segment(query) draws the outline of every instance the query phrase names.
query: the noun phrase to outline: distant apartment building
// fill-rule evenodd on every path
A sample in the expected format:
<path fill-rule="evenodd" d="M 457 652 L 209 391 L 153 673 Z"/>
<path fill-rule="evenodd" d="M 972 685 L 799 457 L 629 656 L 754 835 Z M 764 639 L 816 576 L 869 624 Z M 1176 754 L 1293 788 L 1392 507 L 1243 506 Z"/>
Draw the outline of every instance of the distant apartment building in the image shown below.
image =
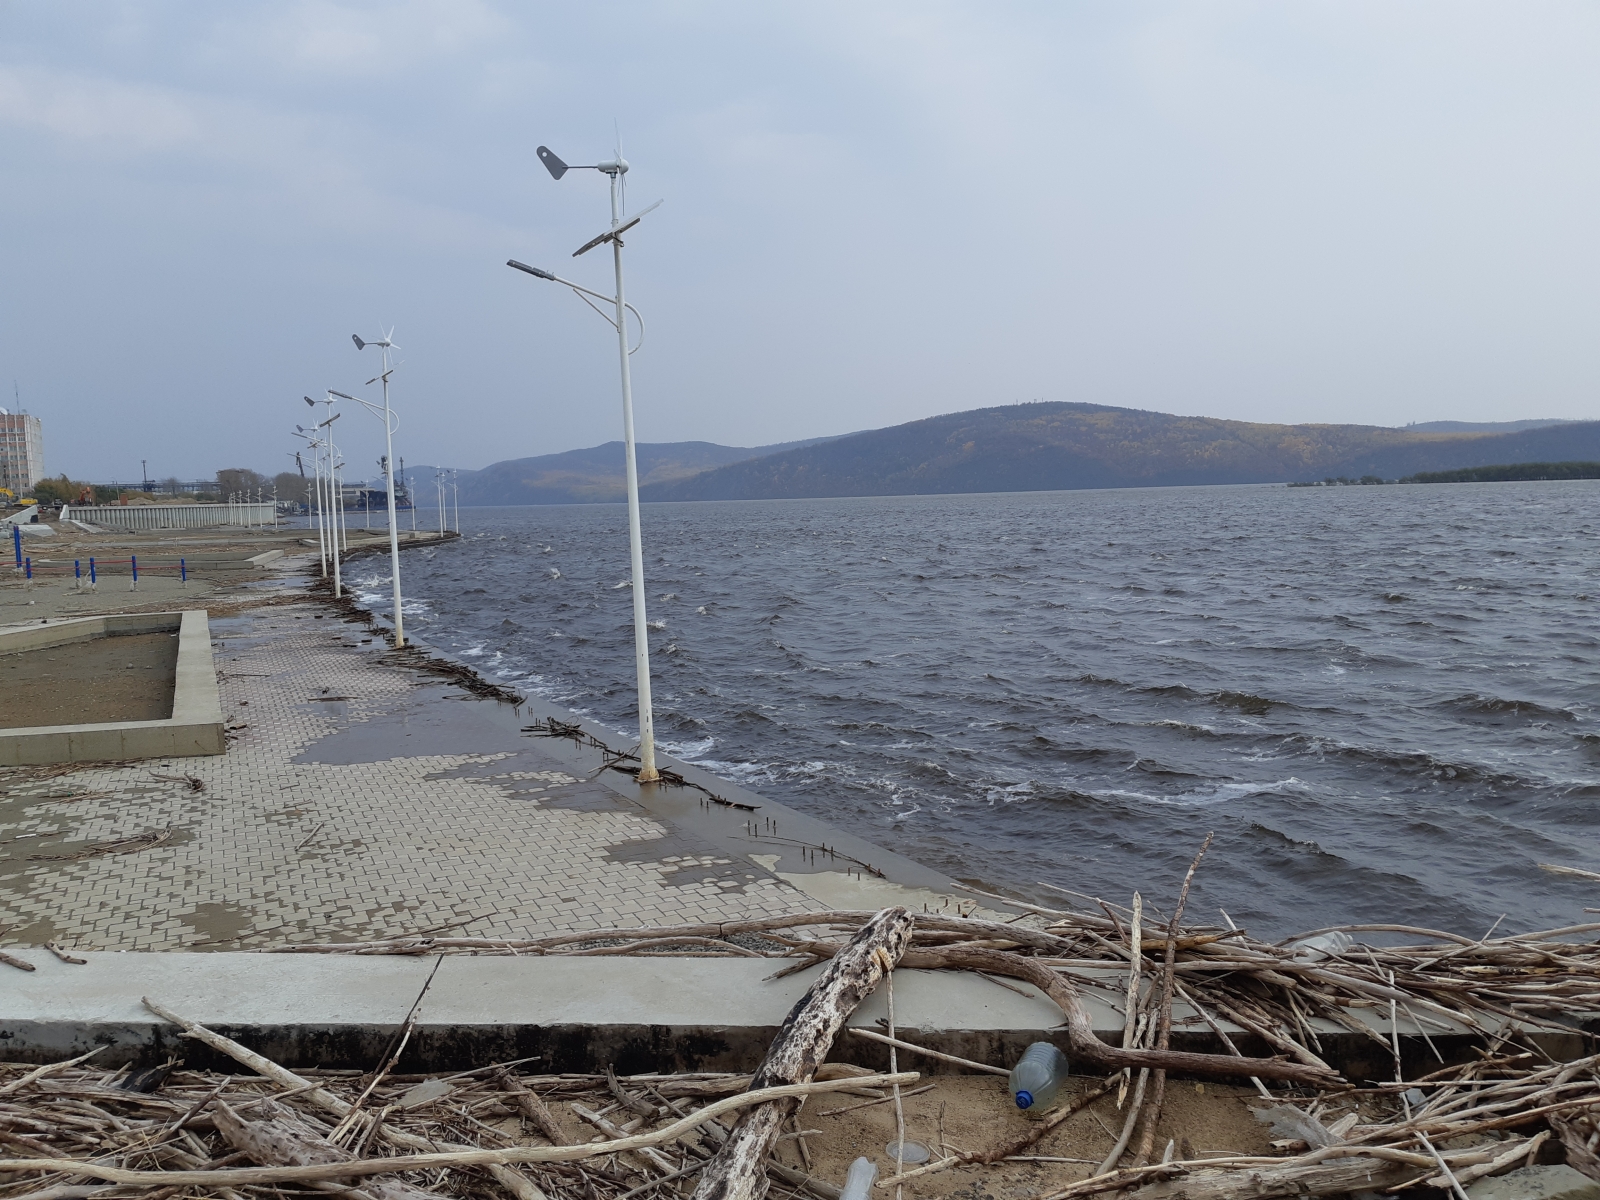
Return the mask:
<path fill-rule="evenodd" d="M 44 475 L 42 448 L 41 420 L 37 417 L 23 413 L 12 413 L 0 407 L 0 485 L 19 495 L 26 489 L 31 489 Z"/>

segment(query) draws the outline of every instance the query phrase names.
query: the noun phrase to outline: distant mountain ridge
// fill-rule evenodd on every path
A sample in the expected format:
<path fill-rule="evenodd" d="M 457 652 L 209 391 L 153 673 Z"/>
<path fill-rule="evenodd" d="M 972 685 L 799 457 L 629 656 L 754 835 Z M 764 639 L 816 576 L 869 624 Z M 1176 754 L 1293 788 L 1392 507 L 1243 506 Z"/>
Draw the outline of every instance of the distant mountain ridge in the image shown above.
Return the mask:
<path fill-rule="evenodd" d="M 471 506 L 594 503 L 616 502 L 626 499 L 624 443 L 617 440 L 593 447 L 494 463 L 482 470 L 459 473 L 460 503 Z M 708 442 L 636 443 L 635 455 L 641 485 L 670 483 L 744 460 L 812 446 L 828 439 L 813 439 L 756 447 L 731 447 Z M 429 485 L 419 475 L 416 485 L 420 497 Z"/>
<path fill-rule="evenodd" d="M 1442 431 L 1351 425 L 1281 425 L 1183 416 L 1075 402 L 1050 402 L 988 408 L 943 415 L 732 462 L 672 481 L 653 482 L 641 488 L 642 498 L 654 501 L 767 499 L 1303 481 L 1333 476 L 1377 475 L 1392 478 L 1424 472 L 1503 463 L 1600 458 L 1600 422 L 1546 424 L 1514 432 Z"/>

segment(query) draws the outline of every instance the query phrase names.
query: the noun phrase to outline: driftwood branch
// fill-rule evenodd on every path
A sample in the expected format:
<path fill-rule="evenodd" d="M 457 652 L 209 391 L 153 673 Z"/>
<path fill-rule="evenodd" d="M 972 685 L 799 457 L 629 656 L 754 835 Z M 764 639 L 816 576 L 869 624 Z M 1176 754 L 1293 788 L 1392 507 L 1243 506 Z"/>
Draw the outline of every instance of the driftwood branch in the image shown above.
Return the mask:
<path fill-rule="evenodd" d="M 1170 920 L 1164 946 L 1164 958 L 1159 1005 L 1158 1029 L 1155 1050 L 1159 1053 L 1169 1052 L 1172 1011 L 1175 983 L 1175 960 L 1180 924 L 1194 876 L 1213 840 L 1214 834 L 1209 831 L 1182 882 L 1176 907 Z M 1149 1161 L 1157 1126 L 1164 1103 L 1166 1070 L 1157 1068 L 1151 1075 L 1152 1088 L 1143 1117 L 1143 1128 L 1132 1165 L 1144 1165 Z"/>
<path fill-rule="evenodd" d="M 900 959 L 909 943 L 914 922 L 904 907 L 890 907 L 875 915 L 834 957 L 803 998 L 791 1010 L 752 1081 L 752 1088 L 806 1082 L 821 1066 L 846 1020 Z M 785 1120 L 794 1110 L 793 1102 L 767 1103 L 748 1112 L 702 1173 L 693 1200 L 762 1200 L 767 1190 L 767 1158 Z"/>
<path fill-rule="evenodd" d="M 523 1118 L 554 1146 L 564 1143 L 565 1136 L 554 1120 L 553 1116 L 540 1097 L 529 1089 L 509 1071 L 501 1070 L 494 1075 L 500 1087 L 511 1095 Z"/>
<path fill-rule="evenodd" d="M 1092 1071 L 1112 1072 L 1126 1067 L 1162 1069 L 1184 1075 L 1224 1079 L 1256 1077 L 1317 1086 L 1338 1082 L 1338 1076 L 1308 1065 L 1275 1059 L 1246 1058 L 1178 1051 L 1136 1050 L 1110 1046 L 1096 1036 L 1090 1015 L 1075 987 L 1058 972 L 1032 958 L 1000 951 L 954 947 L 909 950 L 901 961 L 902 968 L 963 969 L 1001 975 L 1029 982 L 1050 998 L 1064 1013 L 1071 1057 Z"/>
<path fill-rule="evenodd" d="M 64 1172 L 123 1185 L 154 1187 L 219 1187 L 309 1181 L 443 1168 L 507 1166 L 515 1164 L 574 1162 L 671 1142 L 708 1121 L 727 1113 L 777 1100 L 844 1091 L 864 1083 L 878 1086 L 916 1082 L 921 1076 L 915 1071 L 830 1081 L 818 1081 L 765 1088 L 727 1097 L 657 1130 L 617 1140 L 546 1147 L 476 1148 L 357 1160 L 342 1164 L 203 1170 L 131 1170 L 99 1162 L 57 1158 L 0 1159 L 0 1173 L 29 1171 Z"/>
<path fill-rule="evenodd" d="M 162 1007 L 146 997 L 141 1002 L 155 1014 L 180 1027 L 185 1035 L 231 1057 L 287 1089 L 302 1091 L 317 1106 L 343 1120 L 355 1115 L 355 1106 L 244 1046 Z M 499 1163 L 485 1163 L 485 1169 L 494 1180 L 520 1200 L 547 1200 L 544 1193 L 519 1172 Z M 429 1139 L 384 1128 L 382 1135 L 390 1144 L 400 1148 L 425 1151 L 438 1149 L 440 1144 Z M 356 1113 L 356 1120 L 371 1123 L 372 1117 Z"/>
<path fill-rule="evenodd" d="M 1592 1179 L 1600 1180 L 1600 1158 L 1590 1144 L 1590 1137 L 1595 1128 L 1588 1122 L 1558 1114 L 1552 1114 L 1549 1119 L 1550 1125 L 1559 1136 L 1564 1147 L 1567 1164 Z"/>
<path fill-rule="evenodd" d="M 21 1078 L 0 1087 L 0 1095 L 6 1095 L 24 1089 L 41 1078 L 53 1072 L 69 1068 L 83 1062 L 101 1052 L 106 1047 L 99 1046 L 74 1058 L 55 1063 L 46 1064 L 37 1068 Z"/>
<path fill-rule="evenodd" d="M 268 1101 L 261 1105 L 261 1115 L 247 1121 L 219 1099 L 214 1106 L 212 1119 L 225 1141 L 253 1161 L 264 1166 L 278 1165 L 334 1164 L 352 1161 L 357 1156 L 332 1142 Z M 361 1187 L 349 1189 L 349 1194 L 368 1200 L 438 1200 L 438 1193 L 417 1188 L 401 1180 L 371 1180 Z"/>
<path fill-rule="evenodd" d="M 1354 1191 L 1380 1191 L 1426 1175 L 1426 1168 L 1375 1157 L 1359 1157 L 1320 1163 L 1277 1166 L 1245 1166 L 1219 1170 L 1185 1171 L 1198 1164 L 1167 1163 L 1126 1169 L 1080 1182 L 1039 1200 L 1066 1200 L 1113 1191 L 1156 1179 L 1136 1193 L 1138 1200 L 1240 1200 L 1241 1196 L 1264 1200 L 1281 1197 L 1342 1196 Z M 1180 1176 L 1174 1179 L 1159 1180 L 1163 1174 Z"/>

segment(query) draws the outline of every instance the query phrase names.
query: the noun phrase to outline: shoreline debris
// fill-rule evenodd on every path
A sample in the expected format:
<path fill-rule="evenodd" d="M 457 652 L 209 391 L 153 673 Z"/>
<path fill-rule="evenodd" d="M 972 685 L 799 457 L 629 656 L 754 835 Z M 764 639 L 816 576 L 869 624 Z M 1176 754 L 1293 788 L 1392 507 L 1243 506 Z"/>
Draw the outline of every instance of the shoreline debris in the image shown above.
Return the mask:
<path fill-rule="evenodd" d="M 670 1200 L 697 1175 L 697 1200 L 760 1200 L 770 1185 L 837 1200 L 839 1188 L 773 1158 L 776 1145 L 814 1131 L 783 1132 L 800 1098 L 834 1091 L 887 1103 L 895 1086 L 920 1078 L 826 1061 L 854 1008 L 897 968 L 969 969 L 1029 981 L 1056 1000 L 1094 983 L 1122 997 L 1123 981 L 1092 980 L 1078 968 L 1142 965 L 1133 1045 L 1082 1052 L 1071 1012 L 1064 1036 L 1078 1073 L 1072 1093 L 1021 1132 L 1004 1131 L 976 1148 L 951 1148 L 940 1133 L 932 1161 L 876 1182 L 869 1194 L 907 1188 L 948 1170 L 1011 1163 L 1077 1113 L 1118 1096 L 1123 1066 L 1256 1078 L 1266 1099 L 1257 1117 L 1280 1130 L 1277 1155 L 1162 1148 L 1149 1106 L 1120 1144 L 1136 1146 L 1132 1163 L 1070 1165 L 1059 1153 L 1039 1158 L 1088 1175 L 1033 1198 L 1059 1200 L 1118 1192 L 1144 1200 L 1217 1200 L 1464 1185 L 1557 1155 L 1591 1178 L 1600 1178 L 1600 1054 L 1553 1062 L 1530 1036 L 1543 1031 L 1578 1032 L 1575 1019 L 1600 988 L 1600 945 L 1573 939 L 1594 925 L 1475 941 L 1446 935 L 1426 944 L 1378 947 L 1358 942 L 1315 963 L 1240 931 L 1223 940 L 1171 919 L 1159 948 L 1109 914 L 1055 912 L 1025 924 L 887 909 L 879 913 L 827 912 L 667 929 L 582 931 L 523 942 L 549 953 L 593 953 L 598 935 L 628 953 L 707 952 L 704 943 L 721 941 L 729 952 L 828 964 L 789 1015 L 757 1074 L 515 1075 L 519 1063 L 491 1064 L 435 1080 L 394 1074 L 398 1049 L 370 1071 L 295 1072 L 150 1000 L 155 1014 L 252 1073 L 217 1075 L 160 1063 L 133 1088 L 133 1068 L 104 1072 L 80 1058 L 36 1068 L 0 1065 L 0 1137 L 0 1196 L 89 1194 L 94 1187 L 163 1188 L 162 1195 L 276 1196 L 283 1187 L 335 1188 L 376 1200 L 500 1192 L 525 1200 Z M 1209 1055 L 1141 1048 L 1158 1037 L 1169 964 L 1174 996 L 1220 1027 L 1216 1013 L 1243 1015 L 1280 1058 Z M 1310 1016 L 1336 1012 L 1395 1058 L 1392 1080 L 1351 1082 L 1294 1054 L 1319 1060 Z M 1473 1046 L 1450 1042 L 1451 1061 L 1430 1038 L 1438 1066 L 1406 1078 L 1391 1037 L 1350 1015 L 1364 1011 L 1470 1033 Z M 512 953 L 508 941 L 438 939 L 274 949 L 297 952 L 416 953 Z M 551 1115 L 558 1100 L 600 1130 L 601 1141 L 571 1141 Z M 914 1042 L 894 1037 L 900 1051 L 925 1054 Z M 772 950 L 751 950 L 749 934 L 771 942 Z M 1006 1092 L 994 1083 L 996 1114 L 1006 1107 Z"/>

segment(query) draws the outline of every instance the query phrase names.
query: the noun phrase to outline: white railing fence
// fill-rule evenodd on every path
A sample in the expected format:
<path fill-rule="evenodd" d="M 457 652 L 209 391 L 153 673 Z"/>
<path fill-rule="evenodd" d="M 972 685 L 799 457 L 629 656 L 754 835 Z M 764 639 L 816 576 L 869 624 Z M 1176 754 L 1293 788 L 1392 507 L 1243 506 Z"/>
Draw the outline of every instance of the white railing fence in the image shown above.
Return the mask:
<path fill-rule="evenodd" d="M 275 504 L 269 501 L 258 503 L 227 503 L 69 506 L 62 508 L 61 519 L 80 521 L 105 528 L 147 530 L 194 528 L 216 526 L 242 526 L 249 527 L 272 526 L 275 521 Z"/>

